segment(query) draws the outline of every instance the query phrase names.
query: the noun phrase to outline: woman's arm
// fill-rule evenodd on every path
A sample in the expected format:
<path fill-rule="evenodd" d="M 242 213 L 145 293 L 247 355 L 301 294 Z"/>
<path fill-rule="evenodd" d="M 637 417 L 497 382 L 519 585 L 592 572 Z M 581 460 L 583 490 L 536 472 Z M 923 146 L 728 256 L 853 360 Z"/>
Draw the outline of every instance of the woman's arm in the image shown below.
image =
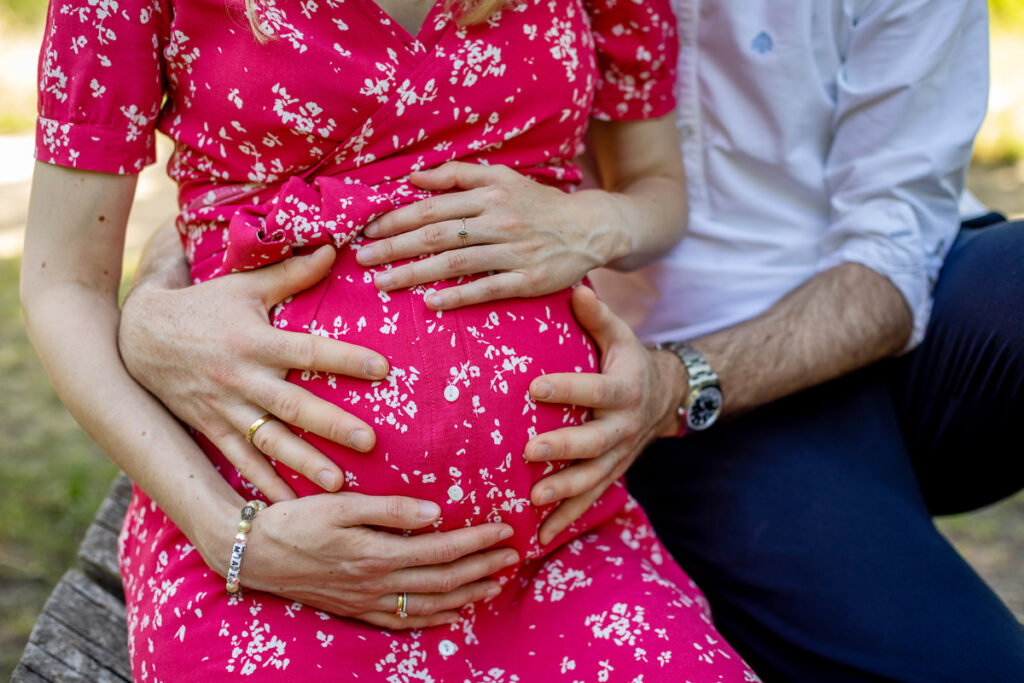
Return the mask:
<path fill-rule="evenodd" d="M 381 240 L 358 251 L 357 258 L 363 265 L 378 266 L 428 253 L 436 255 L 381 272 L 375 278 L 381 290 L 392 290 L 473 274 L 494 271 L 492 275 L 429 295 L 426 303 L 438 311 L 486 301 L 548 294 L 576 283 L 592 269 L 606 265 L 629 270 L 651 262 L 682 237 L 686 224 L 685 178 L 673 113 L 656 119 L 619 122 L 592 121 L 590 139 L 604 190 L 586 190 L 570 194 L 537 183 L 508 168 L 453 162 L 432 170 L 412 174 L 412 183 L 432 191 L 464 190 L 438 195 L 397 210 L 370 224 L 364 233 Z M 460 229 L 469 233 L 463 240 Z"/>
<path fill-rule="evenodd" d="M 135 177 L 87 172 L 39 163 L 35 170 L 21 277 L 21 294 L 30 338 L 61 398 L 73 416 L 122 469 L 149 494 L 192 541 L 209 566 L 223 576 L 243 499 L 223 480 L 180 424 L 149 394 L 130 378 L 117 354 L 118 300 L 124 230 L 136 183 Z M 249 538 L 248 562 L 242 572 L 243 585 L 276 593 L 343 616 L 351 616 L 389 628 L 414 628 L 453 621 L 459 606 L 486 597 L 498 584 L 486 577 L 504 567 L 516 554 L 507 548 L 481 552 L 512 532 L 508 526 L 498 524 L 405 538 L 370 527 L 419 528 L 430 524 L 440 512 L 436 504 L 402 497 L 374 497 L 345 492 L 276 503 L 262 513 Z M 414 616 L 402 621 L 394 615 L 395 593 L 408 590 Z"/>
<path fill-rule="evenodd" d="M 167 511 L 186 533 L 197 527 L 192 515 L 214 501 L 225 502 L 224 515 L 233 507 L 223 496 L 215 496 L 212 477 L 205 476 L 202 455 L 182 428 L 123 371 L 117 352 L 118 290 L 120 284 L 123 235 L 137 177 L 85 172 L 37 163 L 33 182 L 21 277 L 21 295 L 29 336 L 53 384 L 69 411 L 104 451 L 142 487 L 167 505 Z M 162 472 L 156 466 L 165 454 L 180 453 L 178 471 Z"/>

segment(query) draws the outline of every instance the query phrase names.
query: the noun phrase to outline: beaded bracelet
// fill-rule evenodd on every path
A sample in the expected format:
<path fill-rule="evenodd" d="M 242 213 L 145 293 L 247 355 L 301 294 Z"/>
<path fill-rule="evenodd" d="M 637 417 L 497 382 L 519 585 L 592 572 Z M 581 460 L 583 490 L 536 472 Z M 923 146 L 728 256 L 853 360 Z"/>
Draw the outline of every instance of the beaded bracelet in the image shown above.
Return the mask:
<path fill-rule="evenodd" d="M 238 524 L 238 532 L 235 536 L 232 552 L 226 579 L 226 589 L 229 594 L 236 594 L 240 589 L 239 577 L 242 555 L 246 549 L 247 533 L 252 529 L 252 523 L 257 513 L 268 506 L 261 500 L 251 500 L 241 510 L 241 518 Z"/>

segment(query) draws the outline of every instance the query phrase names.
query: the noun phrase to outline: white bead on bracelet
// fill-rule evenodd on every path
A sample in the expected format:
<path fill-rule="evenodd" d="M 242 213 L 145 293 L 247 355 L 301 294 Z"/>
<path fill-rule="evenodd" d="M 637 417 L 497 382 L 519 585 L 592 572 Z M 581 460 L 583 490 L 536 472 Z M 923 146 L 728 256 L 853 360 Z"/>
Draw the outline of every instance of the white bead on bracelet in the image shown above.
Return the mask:
<path fill-rule="evenodd" d="M 239 576 L 242 556 L 245 550 L 247 541 L 247 533 L 252 529 L 252 522 L 258 512 L 266 508 L 267 504 L 259 500 L 248 501 L 241 511 L 241 518 L 238 524 L 238 532 L 236 533 L 226 579 L 226 589 L 229 594 L 234 594 L 241 590 Z"/>

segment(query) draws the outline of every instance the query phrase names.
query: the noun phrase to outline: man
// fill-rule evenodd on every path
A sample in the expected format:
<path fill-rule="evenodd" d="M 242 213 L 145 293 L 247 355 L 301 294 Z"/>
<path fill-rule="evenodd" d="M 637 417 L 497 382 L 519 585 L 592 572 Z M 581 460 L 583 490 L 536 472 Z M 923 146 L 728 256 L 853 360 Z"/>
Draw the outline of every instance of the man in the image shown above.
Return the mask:
<path fill-rule="evenodd" d="M 533 501 L 564 500 L 541 536 L 563 527 L 623 471 L 654 437 L 677 434 L 681 419 L 690 423 L 686 437 L 657 440 L 630 470 L 629 482 L 672 552 L 710 597 L 718 627 L 767 680 L 846 681 L 1024 680 L 1024 630 L 933 528 L 930 515 L 970 509 L 1007 495 L 1024 485 L 1024 458 L 1004 450 L 1015 419 L 1024 415 L 1024 278 L 1024 226 L 1004 224 L 960 231 L 957 208 L 973 135 L 984 114 L 987 77 L 987 21 L 981 0 L 845 2 L 797 0 L 769 8 L 728 0 L 680 3 L 681 60 L 679 117 L 691 210 L 690 234 L 663 262 L 634 276 L 597 275 L 598 290 L 650 342 L 687 342 L 658 350 L 644 348 L 612 314 L 583 290 L 576 295 L 577 312 L 603 349 L 603 375 L 539 377 L 530 388 L 537 399 L 593 406 L 595 419 L 588 425 L 537 436 L 526 449 L 528 459 L 580 459 L 578 464 L 537 484 Z M 144 357 L 157 322 L 140 314 L 161 297 L 187 297 L 149 282 L 128 299 L 123 334 L 129 365 L 147 377 Z M 228 371 L 238 394 L 280 393 L 264 369 Z M 249 330 L 270 339 L 253 317 Z"/>

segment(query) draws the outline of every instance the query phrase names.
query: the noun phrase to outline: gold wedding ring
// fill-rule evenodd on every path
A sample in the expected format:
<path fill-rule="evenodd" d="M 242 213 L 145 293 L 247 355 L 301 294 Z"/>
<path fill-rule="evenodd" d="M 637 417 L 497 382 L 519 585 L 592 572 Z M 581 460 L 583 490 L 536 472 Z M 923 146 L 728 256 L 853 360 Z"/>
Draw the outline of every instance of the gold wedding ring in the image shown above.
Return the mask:
<path fill-rule="evenodd" d="M 462 242 L 462 246 L 464 247 L 468 246 L 468 238 L 469 234 L 466 228 L 466 221 L 465 217 L 461 218 L 462 228 L 457 233 Z"/>
<path fill-rule="evenodd" d="M 397 595 L 397 605 L 395 613 L 399 618 L 404 619 L 408 617 L 407 607 L 408 601 L 407 592 L 402 592 Z"/>
<path fill-rule="evenodd" d="M 249 426 L 246 432 L 246 439 L 251 445 L 253 442 L 253 438 L 258 429 L 270 420 L 274 419 L 271 414 L 267 413 L 256 420 Z"/>

